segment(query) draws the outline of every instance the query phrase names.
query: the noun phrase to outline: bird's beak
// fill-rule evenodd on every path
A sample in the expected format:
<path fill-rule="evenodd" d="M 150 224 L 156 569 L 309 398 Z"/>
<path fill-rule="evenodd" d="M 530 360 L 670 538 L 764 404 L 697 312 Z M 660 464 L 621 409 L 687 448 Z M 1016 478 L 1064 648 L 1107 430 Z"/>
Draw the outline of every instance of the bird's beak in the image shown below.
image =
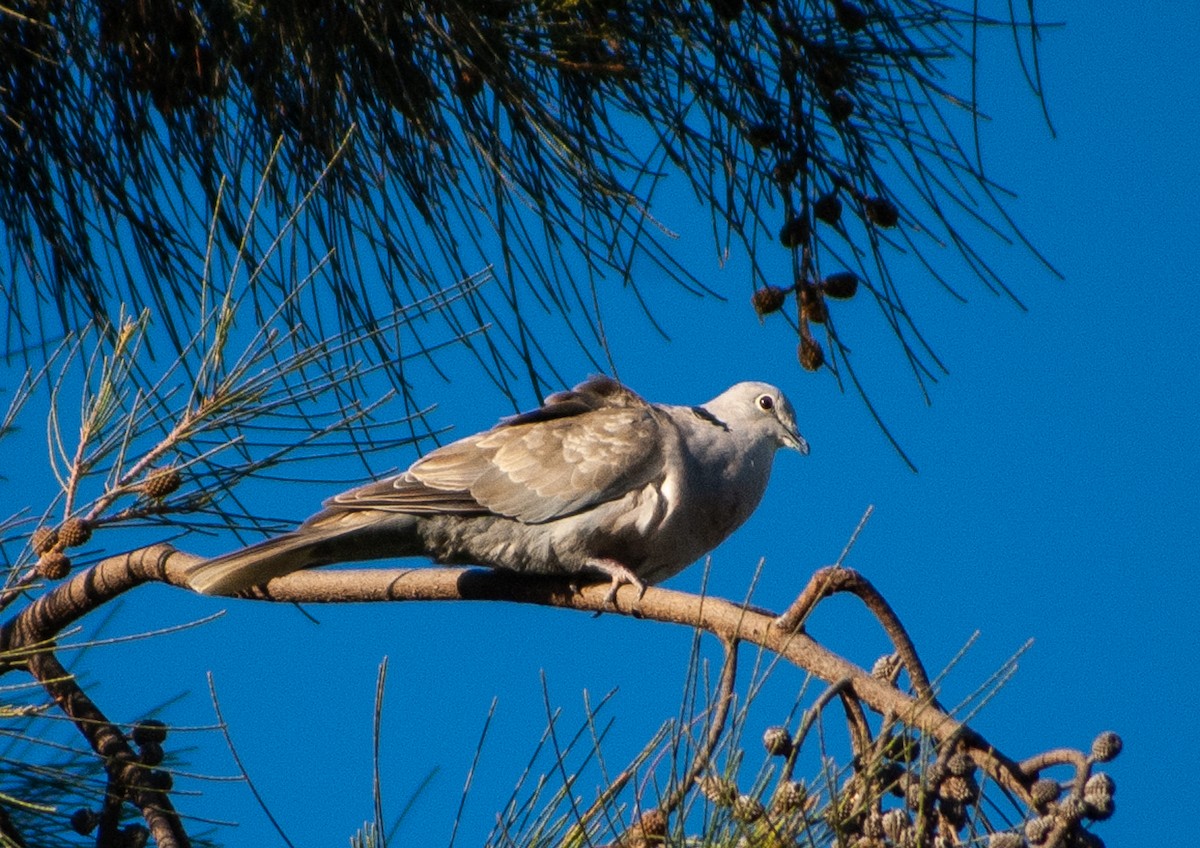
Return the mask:
<path fill-rule="evenodd" d="M 796 450 L 803 455 L 808 455 L 810 450 L 808 442 L 793 428 L 787 428 L 783 442 L 785 446 L 792 448 Z"/>

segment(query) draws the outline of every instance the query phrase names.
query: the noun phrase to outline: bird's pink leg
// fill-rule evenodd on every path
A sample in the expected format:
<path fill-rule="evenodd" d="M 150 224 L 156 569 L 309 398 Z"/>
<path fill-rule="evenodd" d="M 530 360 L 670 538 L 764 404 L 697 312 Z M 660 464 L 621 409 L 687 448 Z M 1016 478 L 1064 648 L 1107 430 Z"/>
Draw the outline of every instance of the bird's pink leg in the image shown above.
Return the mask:
<path fill-rule="evenodd" d="M 587 564 L 589 568 L 598 571 L 611 578 L 610 588 L 605 598 L 606 603 L 615 607 L 615 601 L 617 592 L 621 585 L 629 584 L 638 590 L 638 600 L 645 594 L 646 586 L 633 571 L 618 561 L 606 558 L 589 560 Z"/>

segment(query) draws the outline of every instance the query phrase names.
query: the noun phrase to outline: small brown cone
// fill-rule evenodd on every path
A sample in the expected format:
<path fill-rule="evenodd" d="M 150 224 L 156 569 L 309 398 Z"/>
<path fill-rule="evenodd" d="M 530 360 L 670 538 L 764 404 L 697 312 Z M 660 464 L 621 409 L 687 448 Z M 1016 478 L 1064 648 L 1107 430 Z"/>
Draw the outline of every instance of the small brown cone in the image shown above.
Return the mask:
<path fill-rule="evenodd" d="M 1055 825 L 1055 821 L 1054 817 L 1044 816 L 1029 820 L 1025 825 L 1025 836 L 1029 843 L 1036 845 L 1043 843 Z"/>
<path fill-rule="evenodd" d="M 965 776 L 971 774 L 975 768 L 973 760 L 966 754 L 962 752 L 958 752 L 948 758 L 946 763 L 947 769 L 951 775 Z"/>
<path fill-rule="evenodd" d="M 155 769 L 145 773 L 142 779 L 145 786 L 153 791 L 168 792 L 173 788 L 173 777 L 168 771 Z"/>
<path fill-rule="evenodd" d="M 835 7 L 835 14 L 840 25 L 849 33 L 855 33 L 860 31 L 867 25 L 868 19 L 866 12 L 860 7 L 850 2 L 836 2 Z"/>
<path fill-rule="evenodd" d="M 697 785 L 702 795 L 718 806 L 731 806 L 738 796 L 737 787 L 730 781 L 714 775 L 709 775 L 697 779 Z"/>
<path fill-rule="evenodd" d="M 824 352 L 820 344 L 814 339 L 808 336 L 803 336 L 798 347 L 798 356 L 800 363 L 805 370 L 812 372 L 819 370 L 825 362 Z"/>
<path fill-rule="evenodd" d="M 1091 757 L 1098 762 L 1108 762 L 1118 756 L 1123 746 L 1122 738 L 1116 733 L 1109 730 L 1098 735 L 1093 742 L 1091 748 Z"/>
<path fill-rule="evenodd" d="M 154 742 L 147 742 L 140 747 L 139 752 L 139 762 L 143 765 L 153 767 L 161 764 L 166 756 L 162 745 Z"/>
<path fill-rule="evenodd" d="M 645 811 L 632 828 L 632 833 L 636 836 L 641 838 L 649 844 L 661 844 L 667 832 L 668 824 L 667 814 L 658 808 Z"/>
<path fill-rule="evenodd" d="M 731 816 L 735 821 L 744 822 L 752 822 L 762 818 L 765 813 L 765 809 L 762 803 L 755 797 L 743 794 L 738 796 L 732 806 Z"/>
<path fill-rule="evenodd" d="M 776 144 L 782 138 L 780 130 L 777 126 L 767 123 L 760 123 L 752 126 L 748 129 L 746 136 L 749 143 L 756 149 L 761 149 Z"/>
<path fill-rule="evenodd" d="M 801 315 L 811 323 L 824 324 L 828 317 L 828 312 L 820 290 L 816 286 L 805 284 L 800 289 Z"/>
<path fill-rule="evenodd" d="M 1055 780 L 1043 778 L 1034 782 L 1030 789 L 1030 793 L 1034 808 L 1043 812 L 1049 804 L 1055 802 L 1060 796 L 1062 791 L 1059 783 Z"/>
<path fill-rule="evenodd" d="M 866 216 L 869 221 L 879 227 L 890 228 L 897 226 L 899 219 L 899 213 L 895 205 L 887 199 L 882 197 L 870 197 L 865 199 L 864 206 Z"/>
<path fill-rule="evenodd" d="M 829 275 L 821 282 L 821 287 L 827 297 L 838 299 L 851 299 L 856 293 L 859 282 L 857 275 L 852 272 L 845 271 Z"/>
<path fill-rule="evenodd" d="M 78 809 L 72 815 L 69 820 L 72 828 L 75 832 L 81 835 L 88 835 L 94 830 L 98 823 L 99 817 L 94 811 L 87 809 Z"/>
<path fill-rule="evenodd" d="M 813 213 L 816 218 L 830 225 L 838 224 L 842 210 L 842 203 L 835 193 L 831 192 L 820 197 L 814 202 Z"/>
<path fill-rule="evenodd" d="M 767 286 L 755 291 L 751 299 L 752 306 L 760 317 L 778 311 L 784 305 L 789 290 L 775 286 Z"/>
<path fill-rule="evenodd" d="M 811 234 L 811 225 L 806 214 L 799 214 L 791 217 L 787 220 L 781 229 L 779 236 L 780 241 L 785 247 L 792 248 L 803 246 L 808 240 Z"/>
<path fill-rule="evenodd" d="M 1084 799 L 1089 801 L 1102 798 L 1111 799 L 1115 793 L 1116 785 L 1111 776 L 1103 772 L 1096 772 L 1087 779 L 1083 791 Z"/>
<path fill-rule="evenodd" d="M 785 726 L 771 726 L 764 731 L 762 742 L 766 751 L 770 756 L 787 756 L 791 754 L 793 749 L 793 741 L 790 733 Z"/>
<path fill-rule="evenodd" d="M 938 788 L 939 797 L 946 800 L 962 804 L 973 803 L 978 797 L 979 789 L 975 781 L 968 776 L 956 775 L 952 774 L 941 783 Z"/>
<path fill-rule="evenodd" d="M 796 812 L 802 810 L 809 800 L 809 795 L 802 782 L 795 781 L 788 781 L 781 784 L 776 791 L 772 801 L 772 809 L 777 812 L 782 813 Z"/>
<path fill-rule="evenodd" d="M 901 842 L 906 832 L 911 826 L 911 819 L 905 810 L 898 808 L 893 808 L 883 814 L 882 825 L 885 836 L 897 844 Z"/>
<path fill-rule="evenodd" d="M 52 551 L 43 555 L 39 560 L 36 567 L 38 574 L 48 580 L 59 580 L 63 578 L 69 573 L 71 565 L 69 558 L 60 551 Z"/>
<path fill-rule="evenodd" d="M 150 473 L 145 479 L 142 485 L 142 491 L 149 499 L 160 500 L 178 490 L 182 482 L 182 477 L 179 469 L 171 467 L 159 469 Z"/>
<path fill-rule="evenodd" d="M 151 743 L 161 744 L 166 740 L 168 733 L 168 726 L 160 720 L 154 719 L 145 719 L 135 724 L 131 730 L 131 739 L 139 746 Z"/>
<path fill-rule="evenodd" d="M 829 99 L 827 103 L 827 111 L 831 120 L 835 123 L 842 123 L 848 119 L 853 115 L 855 108 L 854 100 L 848 95 L 843 92 L 839 91 L 833 94 Z"/>
<path fill-rule="evenodd" d="M 56 530 L 49 527 L 43 526 L 36 529 L 32 534 L 30 543 L 32 551 L 40 556 L 50 552 L 58 542 L 58 535 Z"/>
<path fill-rule="evenodd" d="M 89 522 L 84 519 L 76 517 L 68 519 L 58 529 L 58 538 L 63 547 L 68 548 L 74 547 L 84 544 L 91 538 L 92 528 Z"/>
<path fill-rule="evenodd" d="M 798 169 L 793 161 L 785 158 L 780 160 L 773 168 L 771 172 L 771 177 L 779 186 L 784 187 L 790 186 L 796 177 Z"/>
<path fill-rule="evenodd" d="M 467 65 L 459 70 L 454 88 L 455 93 L 464 100 L 472 99 L 481 92 L 484 82 L 483 76 L 477 68 Z"/>

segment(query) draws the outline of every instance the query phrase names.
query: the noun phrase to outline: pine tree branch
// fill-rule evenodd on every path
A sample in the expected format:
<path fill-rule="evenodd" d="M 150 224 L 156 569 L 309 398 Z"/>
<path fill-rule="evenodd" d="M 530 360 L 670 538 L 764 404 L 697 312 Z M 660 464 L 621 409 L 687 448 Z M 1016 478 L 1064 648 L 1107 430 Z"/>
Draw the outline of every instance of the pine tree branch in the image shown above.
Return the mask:
<path fill-rule="evenodd" d="M 28 670 L 82 734 L 103 763 L 109 778 L 108 798 L 126 800 L 140 810 L 159 848 L 187 848 L 191 843 L 165 790 L 151 785 L 157 775 L 166 773 L 153 771 L 143 764 L 123 732 L 108 718 L 75 681 L 74 677 L 63 667 L 52 650 L 42 649 L 31 653 L 28 659 Z M 103 828 L 96 844 L 102 848 L 121 844 L 114 821 L 106 834 Z"/>

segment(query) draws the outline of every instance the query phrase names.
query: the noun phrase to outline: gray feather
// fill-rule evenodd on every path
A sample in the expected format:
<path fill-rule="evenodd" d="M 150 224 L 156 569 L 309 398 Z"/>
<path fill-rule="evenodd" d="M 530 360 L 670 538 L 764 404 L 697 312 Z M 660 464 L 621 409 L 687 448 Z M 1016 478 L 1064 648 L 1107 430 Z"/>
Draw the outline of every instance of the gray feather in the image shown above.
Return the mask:
<path fill-rule="evenodd" d="M 232 594 L 294 571 L 347 561 L 355 561 L 420 555 L 423 551 L 415 517 L 403 515 L 373 515 L 369 513 L 326 512 L 316 514 L 294 531 L 206 561 L 188 573 L 189 584 L 194 590 L 207 594 Z"/>

